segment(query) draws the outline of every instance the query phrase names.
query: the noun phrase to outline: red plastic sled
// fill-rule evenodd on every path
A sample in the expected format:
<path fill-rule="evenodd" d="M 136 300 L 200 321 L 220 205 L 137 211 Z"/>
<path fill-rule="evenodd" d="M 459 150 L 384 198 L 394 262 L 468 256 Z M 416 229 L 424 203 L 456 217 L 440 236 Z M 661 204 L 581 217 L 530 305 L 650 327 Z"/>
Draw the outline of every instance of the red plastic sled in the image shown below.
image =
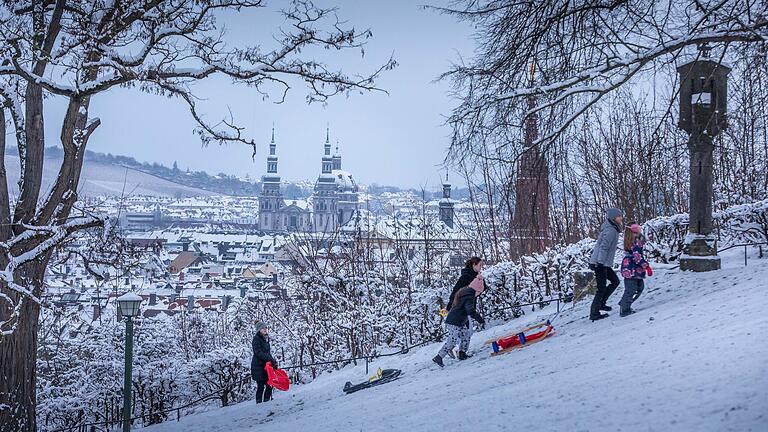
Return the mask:
<path fill-rule="evenodd" d="M 287 374 L 284 370 L 278 369 L 273 369 L 271 362 L 267 362 L 265 366 L 265 370 L 267 373 L 268 379 L 267 383 L 272 387 L 278 390 L 284 391 L 288 390 L 290 386 L 290 382 L 289 378 Z"/>
<path fill-rule="evenodd" d="M 535 325 L 527 328 L 518 333 L 509 336 L 492 342 L 493 351 L 492 356 L 504 353 L 516 348 L 522 347 L 526 345 L 541 341 L 554 333 L 554 328 L 548 320 L 547 322 Z M 543 330 L 533 333 L 526 334 L 526 332 L 537 329 L 543 327 Z"/>

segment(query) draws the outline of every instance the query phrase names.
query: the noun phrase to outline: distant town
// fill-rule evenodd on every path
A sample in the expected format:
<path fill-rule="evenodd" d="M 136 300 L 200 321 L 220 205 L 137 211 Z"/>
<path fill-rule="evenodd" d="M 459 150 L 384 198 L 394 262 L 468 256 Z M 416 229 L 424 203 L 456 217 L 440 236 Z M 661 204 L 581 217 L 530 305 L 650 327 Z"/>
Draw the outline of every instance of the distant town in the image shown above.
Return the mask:
<path fill-rule="evenodd" d="M 142 195 L 88 197 L 84 205 L 92 205 L 114 222 L 137 257 L 135 265 L 105 269 L 102 275 L 94 274 L 86 259 L 70 258 L 65 263 L 51 266 L 46 279 L 47 300 L 57 306 L 81 310 L 84 322 L 98 320 L 105 309 L 116 309 L 115 298 L 127 290 L 138 292 L 146 300 L 143 314 L 147 318 L 194 310 L 224 311 L 235 296 L 258 301 L 286 300 L 295 296 L 295 286 L 303 270 L 312 265 L 325 265 L 336 260 L 364 260 L 385 266 L 399 259 L 413 260 L 417 255 L 439 260 L 444 266 L 453 267 L 462 265 L 463 255 L 457 252 L 467 247 L 477 205 L 452 196 L 452 187 L 446 175 L 438 193 L 391 188 L 370 188 L 359 184 L 351 172 L 342 169 L 342 158 L 337 148 L 333 151 L 327 134 L 319 159 L 319 174 L 309 194 L 286 194 L 286 188 L 296 185 L 282 180 L 278 171 L 278 153 L 273 131 L 258 196 L 215 195 L 188 197 L 163 197 Z M 84 240 L 76 240 L 66 247 L 71 250 L 82 249 Z M 365 256 L 353 256 L 356 249 L 365 249 Z M 93 159 L 104 161 L 104 157 L 91 155 Z"/>

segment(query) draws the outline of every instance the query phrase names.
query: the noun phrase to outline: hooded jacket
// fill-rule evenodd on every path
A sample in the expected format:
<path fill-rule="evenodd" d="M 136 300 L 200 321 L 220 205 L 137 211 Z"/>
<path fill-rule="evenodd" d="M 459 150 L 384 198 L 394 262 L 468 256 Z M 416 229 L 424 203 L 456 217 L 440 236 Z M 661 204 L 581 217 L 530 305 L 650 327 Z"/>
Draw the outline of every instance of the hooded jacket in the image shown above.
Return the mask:
<path fill-rule="evenodd" d="M 601 226 L 594 248 L 590 257 L 590 264 L 596 264 L 611 267 L 613 264 L 618 242 L 620 227 L 614 222 L 614 218 L 624 215 L 622 211 L 618 209 L 613 208 L 606 211 L 606 219 Z"/>

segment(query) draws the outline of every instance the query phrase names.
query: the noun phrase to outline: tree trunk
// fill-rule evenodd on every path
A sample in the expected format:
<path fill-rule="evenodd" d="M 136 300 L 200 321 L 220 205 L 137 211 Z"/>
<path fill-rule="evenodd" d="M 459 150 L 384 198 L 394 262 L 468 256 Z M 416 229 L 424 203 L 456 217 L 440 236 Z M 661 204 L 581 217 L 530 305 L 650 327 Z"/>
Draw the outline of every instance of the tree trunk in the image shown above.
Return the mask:
<path fill-rule="evenodd" d="M 0 432 L 36 432 L 36 388 L 37 330 L 39 318 L 40 305 L 28 299 L 22 300 L 20 295 L 4 286 L 0 286 L 2 292 L 17 301 L 23 301 L 17 328 L 13 333 L 0 339 Z M 16 283 L 35 287 L 34 292 L 39 294 L 48 258 L 44 258 L 21 269 Z M 0 315 L 7 314 L 8 310 L 2 309 Z"/>

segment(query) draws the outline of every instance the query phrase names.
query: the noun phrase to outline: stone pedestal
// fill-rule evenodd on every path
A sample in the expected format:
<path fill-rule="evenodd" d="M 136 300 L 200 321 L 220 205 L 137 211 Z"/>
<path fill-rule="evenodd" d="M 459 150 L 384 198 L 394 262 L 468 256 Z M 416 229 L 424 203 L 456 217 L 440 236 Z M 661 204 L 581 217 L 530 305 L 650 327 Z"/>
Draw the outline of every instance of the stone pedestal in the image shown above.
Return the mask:
<path fill-rule="evenodd" d="M 683 254 L 680 257 L 680 269 L 686 271 L 703 272 L 717 270 L 721 269 L 721 261 L 714 246 L 714 239 L 702 238 L 695 238 L 686 244 Z"/>

